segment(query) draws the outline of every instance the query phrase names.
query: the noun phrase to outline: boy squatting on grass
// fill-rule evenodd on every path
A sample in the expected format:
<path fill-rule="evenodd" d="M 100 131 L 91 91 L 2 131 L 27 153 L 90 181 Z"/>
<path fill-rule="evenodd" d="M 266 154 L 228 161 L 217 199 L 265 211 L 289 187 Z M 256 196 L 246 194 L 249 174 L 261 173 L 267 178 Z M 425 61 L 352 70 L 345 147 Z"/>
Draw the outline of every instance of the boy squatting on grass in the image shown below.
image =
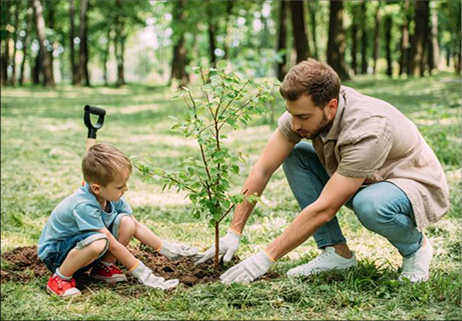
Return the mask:
<path fill-rule="evenodd" d="M 38 256 L 54 274 L 48 280 L 47 291 L 58 296 L 67 297 L 82 294 L 77 288 L 73 276 L 92 268 L 90 276 L 108 283 L 126 281 L 125 277 L 114 263 L 117 259 L 144 285 L 162 289 L 174 288 L 180 282 L 176 279 L 166 280 L 161 277 L 156 277 L 148 267 L 134 257 L 126 247 L 130 240 L 134 237 L 170 259 L 177 259 L 184 256 L 194 257 L 198 253 L 197 249 L 181 244 L 170 243 L 157 237 L 150 229 L 136 220 L 132 214 L 132 210 L 123 196 L 128 189 L 127 183 L 132 171 L 132 165 L 129 159 L 118 149 L 108 144 L 100 143 L 91 147 L 83 158 L 82 169 L 86 184 L 64 200 L 54 209 L 43 230 L 38 243 Z"/>

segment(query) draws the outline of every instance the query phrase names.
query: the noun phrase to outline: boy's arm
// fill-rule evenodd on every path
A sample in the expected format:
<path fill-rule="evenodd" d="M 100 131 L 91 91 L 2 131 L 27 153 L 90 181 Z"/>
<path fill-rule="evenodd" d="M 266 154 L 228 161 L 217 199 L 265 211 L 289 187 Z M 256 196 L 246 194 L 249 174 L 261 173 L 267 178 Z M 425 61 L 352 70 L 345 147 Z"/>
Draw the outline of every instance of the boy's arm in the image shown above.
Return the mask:
<path fill-rule="evenodd" d="M 198 253 L 198 249 L 183 244 L 173 243 L 166 240 L 161 239 L 145 225 L 137 221 L 132 214 L 132 217 L 135 222 L 136 226 L 135 238 L 141 242 L 151 247 L 156 251 L 170 259 L 178 259 L 182 257 L 187 257 L 194 256 Z"/>

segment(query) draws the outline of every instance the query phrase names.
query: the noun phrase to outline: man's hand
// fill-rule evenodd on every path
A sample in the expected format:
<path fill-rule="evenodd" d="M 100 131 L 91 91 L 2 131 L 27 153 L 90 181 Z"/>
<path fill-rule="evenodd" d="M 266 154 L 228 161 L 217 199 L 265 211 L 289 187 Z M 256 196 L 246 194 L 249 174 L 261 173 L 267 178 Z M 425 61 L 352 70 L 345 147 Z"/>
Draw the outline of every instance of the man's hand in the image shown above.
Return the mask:
<path fill-rule="evenodd" d="M 219 243 L 220 255 L 224 255 L 223 262 L 229 262 L 238 248 L 240 243 L 240 238 L 241 236 L 237 233 L 231 230 L 229 230 L 225 236 L 221 238 Z M 196 265 L 203 263 L 215 256 L 215 246 L 212 246 L 205 252 L 200 260 L 196 262 Z"/>
<path fill-rule="evenodd" d="M 135 269 L 131 273 L 144 285 L 164 290 L 172 288 L 178 285 L 179 281 L 178 279 L 166 280 L 162 277 L 156 277 L 149 268 L 144 265 L 140 260 Z"/>
<path fill-rule="evenodd" d="M 244 283 L 248 283 L 252 281 L 266 273 L 270 268 L 273 263 L 273 261 L 263 250 L 257 254 L 253 256 L 234 266 L 224 273 L 220 278 L 223 283 L 229 284 L 235 282 Z"/>
<path fill-rule="evenodd" d="M 164 240 L 162 240 L 162 244 L 160 249 L 158 252 L 163 255 L 169 258 L 169 259 L 176 260 L 181 258 L 182 257 L 188 257 L 197 256 L 198 254 L 198 249 L 193 247 L 188 246 L 184 244 L 178 243 L 172 243 L 168 241 Z M 199 255 L 200 258 L 203 255 Z"/>

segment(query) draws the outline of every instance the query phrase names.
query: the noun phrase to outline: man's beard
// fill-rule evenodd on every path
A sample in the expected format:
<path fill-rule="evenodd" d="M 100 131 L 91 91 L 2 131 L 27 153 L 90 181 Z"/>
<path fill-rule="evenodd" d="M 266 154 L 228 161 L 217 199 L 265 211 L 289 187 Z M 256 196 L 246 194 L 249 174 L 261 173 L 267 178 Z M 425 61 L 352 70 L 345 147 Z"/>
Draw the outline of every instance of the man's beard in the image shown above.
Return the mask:
<path fill-rule="evenodd" d="M 317 129 L 313 132 L 308 132 L 308 134 L 302 135 L 301 136 L 306 139 L 314 139 L 322 132 L 327 129 L 330 129 L 332 125 L 333 121 L 333 119 L 329 121 L 325 113 L 323 111 L 323 116 L 321 122 L 321 123 Z"/>

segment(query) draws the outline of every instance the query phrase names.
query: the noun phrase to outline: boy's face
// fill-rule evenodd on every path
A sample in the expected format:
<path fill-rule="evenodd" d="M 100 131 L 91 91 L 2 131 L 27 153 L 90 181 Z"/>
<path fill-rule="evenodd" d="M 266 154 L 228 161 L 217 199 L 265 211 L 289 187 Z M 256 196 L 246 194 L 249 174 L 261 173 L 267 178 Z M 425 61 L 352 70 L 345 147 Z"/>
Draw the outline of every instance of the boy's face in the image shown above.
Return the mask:
<path fill-rule="evenodd" d="M 109 183 L 104 187 L 98 184 L 91 184 L 91 188 L 93 192 L 100 201 L 104 200 L 109 201 L 118 201 L 124 194 L 128 189 L 127 182 L 131 174 L 129 170 L 123 170 L 120 174 L 116 176 L 115 180 Z"/>

